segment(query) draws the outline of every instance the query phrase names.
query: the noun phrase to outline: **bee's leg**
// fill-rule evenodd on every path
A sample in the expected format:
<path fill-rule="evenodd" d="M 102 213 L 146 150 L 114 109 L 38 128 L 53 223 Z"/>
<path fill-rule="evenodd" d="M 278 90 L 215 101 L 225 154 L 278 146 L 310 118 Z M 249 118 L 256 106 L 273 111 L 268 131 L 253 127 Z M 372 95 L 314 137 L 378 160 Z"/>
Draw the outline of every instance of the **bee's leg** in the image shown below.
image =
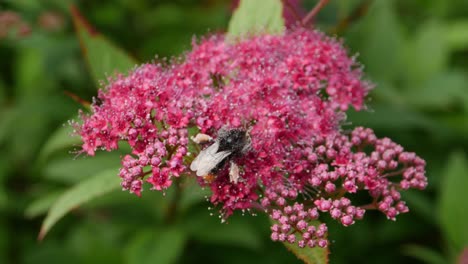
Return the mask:
<path fill-rule="evenodd" d="M 194 137 L 192 135 L 191 140 L 194 142 L 198 144 L 201 144 L 213 141 L 213 138 L 207 134 L 199 133 Z"/>
<path fill-rule="evenodd" d="M 216 176 L 216 175 L 209 173 L 211 174 L 208 174 L 204 176 L 203 177 L 203 178 L 205 181 L 206 182 L 209 184 L 210 184 L 215 180 Z"/>
<path fill-rule="evenodd" d="M 231 161 L 230 162 L 230 167 L 229 172 L 230 182 L 237 183 L 239 179 L 239 169 L 238 165 L 235 162 Z"/>

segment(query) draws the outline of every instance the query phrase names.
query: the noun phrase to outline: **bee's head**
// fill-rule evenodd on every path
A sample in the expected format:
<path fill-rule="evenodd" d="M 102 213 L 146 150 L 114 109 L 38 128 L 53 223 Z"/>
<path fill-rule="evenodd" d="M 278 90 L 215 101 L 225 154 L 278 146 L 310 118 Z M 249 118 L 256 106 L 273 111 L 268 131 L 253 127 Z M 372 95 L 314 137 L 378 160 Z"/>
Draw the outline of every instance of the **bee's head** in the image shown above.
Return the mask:
<path fill-rule="evenodd" d="M 219 132 L 218 139 L 220 146 L 219 151 L 224 150 L 231 150 L 235 154 L 242 154 L 247 148 L 250 144 L 250 141 L 247 134 L 247 131 L 240 129 L 230 129 L 224 130 L 224 129 Z"/>

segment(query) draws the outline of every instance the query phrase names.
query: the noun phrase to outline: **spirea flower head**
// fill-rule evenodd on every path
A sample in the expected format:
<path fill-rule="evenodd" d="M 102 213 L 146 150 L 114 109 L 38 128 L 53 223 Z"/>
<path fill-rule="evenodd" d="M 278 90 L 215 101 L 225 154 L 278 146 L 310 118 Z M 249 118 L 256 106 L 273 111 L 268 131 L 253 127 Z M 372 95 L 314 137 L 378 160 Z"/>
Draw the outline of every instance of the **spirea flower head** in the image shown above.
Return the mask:
<path fill-rule="evenodd" d="M 216 139 L 220 129 L 242 129 L 249 132 L 250 151 L 233 158 L 239 169 L 239 181 L 230 181 L 230 166 L 221 166 L 211 182 L 198 177 L 201 185 L 209 186 L 212 191 L 210 201 L 219 208 L 224 219 L 237 210 L 259 208 L 269 214 L 275 223 L 272 227 L 271 239 L 297 244 L 301 247 L 327 246 L 327 225 L 313 225 L 322 214 L 327 214 L 346 227 L 363 218 L 366 209 L 377 209 L 393 220 L 398 214 L 408 212 L 405 202 L 401 200 L 400 191 L 412 188 L 423 189 L 427 186 L 424 161 L 413 153 L 407 152 L 399 145 L 386 138 L 378 139 L 371 129 L 359 127 L 350 132 L 344 132 L 340 126 L 346 118 L 345 111 L 351 107 L 357 110 L 363 109 L 365 97 L 373 86 L 362 78 L 362 69 L 354 57 L 350 57 L 340 42 L 319 32 L 298 28 L 279 36 L 266 35 L 253 37 L 236 43 L 230 43 L 222 36 L 212 36 L 193 44 L 193 49 L 181 59 L 168 64 L 145 64 L 135 69 L 127 76 L 117 76 L 99 93 L 97 102 L 93 104 L 91 115 L 82 115 L 83 122 L 77 130 L 84 142 L 82 150 L 92 156 L 97 149 L 117 150 L 119 141 L 127 141 L 133 151 L 123 158 L 120 173 L 123 189 L 141 196 L 144 181 L 149 182 L 156 191 L 170 188 L 174 177 L 191 176 L 190 163 L 199 153 L 189 153 L 189 128 L 194 128 Z M 369 204 L 353 204 L 352 199 L 357 192 L 366 192 L 369 198 Z"/>

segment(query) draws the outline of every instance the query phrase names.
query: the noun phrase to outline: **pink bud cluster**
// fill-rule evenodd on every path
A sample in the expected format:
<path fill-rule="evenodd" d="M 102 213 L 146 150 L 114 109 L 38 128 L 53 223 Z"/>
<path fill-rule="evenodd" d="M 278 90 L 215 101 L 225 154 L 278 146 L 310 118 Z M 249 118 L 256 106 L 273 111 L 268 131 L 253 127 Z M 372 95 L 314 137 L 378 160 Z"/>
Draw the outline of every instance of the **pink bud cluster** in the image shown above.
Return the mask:
<path fill-rule="evenodd" d="M 365 211 L 364 209 L 351 205 L 351 201 L 348 198 L 342 197 L 333 200 L 329 198 L 328 199 L 322 198 L 318 199 L 314 201 L 314 205 L 322 212 L 329 212 L 330 216 L 334 219 L 336 219 L 340 221 L 342 225 L 347 226 L 354 224 L 354 218 L 359 220 L 363 218 Z"/>
<path fill-rule="evenodd" d="M 297 199 L 298 193 L 296 189 L 281 184 L 277 184 L 266 190 L 265 196 L 261 201 L 261 205 L 269 211 L 271 219 L 277 222 L 271 226 L 272 233 L 270 238 L 274 241 L 279 241 L 283 242 L 296 243 L 302 248 L 306 246 L 313 247 L 317 246 L 325 247 L 329 244 L 326 238 L 327 228 L 326 224 L 314 225 L 319 217 L 319 213 L 316 207 L 310 207 L 297 202 L 291 205 L 287 201 Z"/>
<path fill-rule="evenodd" d="M 348 226 L 363 218 L 366 210 L 373 209 L 380 211 L 393 221 L 398 214 L 408 212 L 408 208 L 401 199 L 400 191 L 410 188 L 424 189 L 428 183 L 424 173 L 425 162 L 413 153 L 403 151 L 402 147 L 387 138 L 378 139 L 371 129 L 358 127 L 347 135 L 337 133 L 323 137 L 319 136 L 315 137 L 311 146 L 305 149 L 306 153 L 302 158 L 309 161 L 309 166 L 304 171 L 292 171 L 288 178 L 277 178 L 277 182 L 266 187 L 265 194 L 261 201 L 262 206 L 278 224 L 272 230 L 272 238 L 276 240 L 289 241 L 298 235 L 303 235 L 304 223 L 311 223 L 318 218 L 319 214 L 328 213 L 330 217 L 338 221 L 344 226 Z M 351 199 L 353 194 L 364 191 L 369 194 L 369 203 L 362 205 L 353 205 Z M 320 245 L 319 241 L 322 237 L 312 237 L 313 242 L 299 243 L 299 245 Z M 291 207 L 296 210 L 301 209 L 297 214 L 292 214 Z M 298 203 L 298 196 L 302 196 L 302 201 Z"/>
<path fill-rule="evenodd" d="M 140 196 L 141 194 L 143 182 L 141 178 L 145 175 L 144 170 L 144 166 L 151 166 L 151 176 L 147 178 L 147 182 L 153 185 L 152 189 L 161 190 L 168 188 L 172 183 L 171 176 L 179 177 L 181 173 L 186 169 L 183 163 L 183 159 L 187 152 L 188 139 L 186 130 L 170 129 L 166 131 L 162 131 L 160 136 L 167 141 L 167 147 L 161 140 L 155 140 L 155 142 L 147 145 L 142 152 L 137 154 L 138 158 L 135 158 L 130 155 L 126 155 L 123 160 L 121 169 L 119 174 L 122 179 L 122 187 L 127 190 Z M 164 157 L 166 160 L 162 165 Z"/>
<path fill-rule="evenodd" d="M 145 64 L 135 69 L 127 76 L 116 76 L 100 94 L 93 106 L 91 115 L 82 115 L 83 123 L 78 125 L 78 131 L 84 142 L 82 150 L 92 156 L 97 149 L 113 150 L 118 148 L 118 143 L 125 140 L 133 150 L 122 159 L 122 188 L 140 196 L 145 181 L 152 185 L 152 189 L 163 190 L 171 186 L 173 178 L 191 174 L 187 167 L 197 153 L 189 153 L 189 128 L 194 128 L 215 138 L 220 128 L 240 128 L 249 131 L 252 151 L 234 160 L 241 170 L 238 183 L 230 182 L 228 166 L 220 169 L 213 181 L 206 181 L 200 177 L 199 183 L 212 189 L 211 203 L 219 206 L 223 217 L 227 217 L 237 210 L 257 208 L 266 211 L 276 223 L 272 227 L 272 239 L 307 246 L 326 246 L 326 224 L 316 225 L 319 214 L 327 214 L 347 227 L 364 216 L 365 210 L 378 209 L 391 219 L 408 210 L 399 192 L 410 188 L 424 189 L 427 183 L 424 173 L 425 161 L 386 138 L 378 139 L 370 129 L 358 127 L 350 133 L 343 133 L 339 126 L 345 119 L 345 112 L 350 106 L 360 111 L 363 107 L 364 98 L 373 86 L 362 79 L 361 68 L 354 58 L 349 57 L 341 43 L 319 32 L 298 28 L 279 36 L 262 35 L 234 43 L 226 42 L 223 36 L 214 36 L 193 44 L 193 50 L 185 55 L 185 59 L 166 64 Z M 362 191 L 369 193 L 369 203 L 365 205 L 352 204 L 352 195 Z"/>

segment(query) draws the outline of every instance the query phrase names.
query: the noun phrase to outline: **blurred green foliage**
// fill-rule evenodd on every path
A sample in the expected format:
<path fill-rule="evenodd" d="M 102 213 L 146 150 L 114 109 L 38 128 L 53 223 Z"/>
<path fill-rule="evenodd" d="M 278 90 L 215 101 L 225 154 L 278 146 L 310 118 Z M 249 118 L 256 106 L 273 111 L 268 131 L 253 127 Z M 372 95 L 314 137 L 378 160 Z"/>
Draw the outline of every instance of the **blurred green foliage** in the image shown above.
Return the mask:
<path fill-rule="evenodd" d="M 69 8 L 70 4 L 76 4 L 83 14 L 99 32 L 140 62 L 150 61 L 156 57 L 176 56 L 189 48 L 193 37 L 226 30 L 229 21 L 231 2 L 207 0 L 148 1 L 136 0 L 92 1 L 65 0 L 2 0 L 0 4 L 0 12 L 14 12 L 20 19 L 3 34 L 5 27 L 0 18 L 0 249 L 0 263 L 296 263 L 301 262 L 282 245 L 269 240 L 268 219 L 264 216 L 236 215 L 223 225 L 207 208 L 206 193 L 189 180 L 182 181 L 180 190 L 171 189 L 165 194 L 148 191 L 140 199 L 125 192 L 115 191 L 73 210 L 39 243 L 37 237 L 44 214 L 58 196 L 79 182 L 119 166 L 119 153 L 100 153 L 95 157 L 75 156 L 78 140 L 67 137 L 66 121 L 75 117 L 79 109 L 85 109 L 75 98 L 91 101 L 97 90 L 90 68 L 81 52 L 78 37 L 74 30 Z M 348 228 L 330 222 L 331 263 L 453 263 L 467 244 L 468 203 L 466 198 L 468 157 L 468 2 L 463 0 L 334 0 L 317 16 L 316 25 L 323 30 L 343 38 L 351 53 L 357 53 L 367 75 L 377 86 L 369 98 L 367 111 L 349 114 L 347 129 L 360 124 L 373 128 L 379 136 L 388 136 L 427 160 L 429 187 L 424 193 L 418 191 L 405 193 L 411 212 L 398 218 L 396 223 L 387 220 L 380 213 L 368 212 L 365 219 Z M 309 10 L 317 1 L 303 0 L 304 10 Z"/>

